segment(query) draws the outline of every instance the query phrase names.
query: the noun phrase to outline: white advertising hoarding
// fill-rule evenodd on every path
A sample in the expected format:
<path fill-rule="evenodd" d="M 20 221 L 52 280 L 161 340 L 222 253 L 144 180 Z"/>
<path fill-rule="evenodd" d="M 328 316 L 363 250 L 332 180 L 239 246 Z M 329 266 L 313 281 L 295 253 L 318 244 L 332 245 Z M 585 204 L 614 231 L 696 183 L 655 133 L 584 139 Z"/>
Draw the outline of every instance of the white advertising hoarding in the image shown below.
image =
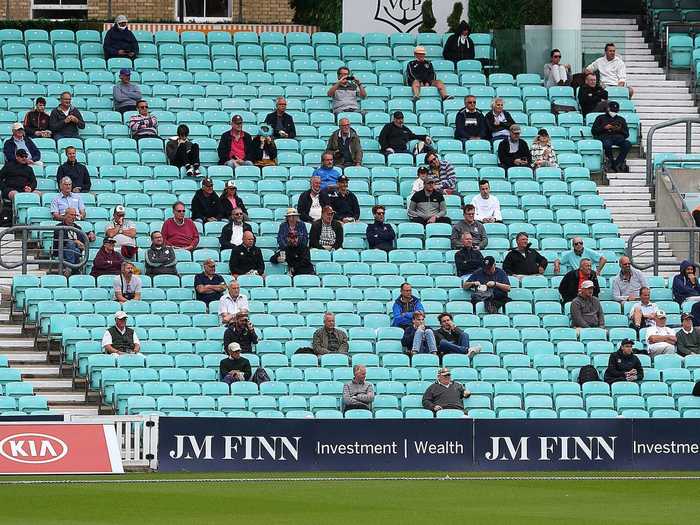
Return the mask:
<path fill-rule="evenodd" d="M 343 31 L 364 33 L 375 32 L 388 33 L 417 33 L 422 20 L 422 14 L 421 10 L 424 0 L 343 0 Z M 447 20 L 453 9 L 456 0 L 433 0 L 432 8 L 436 23 L 434 31 L 438 33 L 444 33 L 448 31 Z M 462 18 L 467 20 L 468 6 L 468 0 L 460 1 L 464 7 Z"/>

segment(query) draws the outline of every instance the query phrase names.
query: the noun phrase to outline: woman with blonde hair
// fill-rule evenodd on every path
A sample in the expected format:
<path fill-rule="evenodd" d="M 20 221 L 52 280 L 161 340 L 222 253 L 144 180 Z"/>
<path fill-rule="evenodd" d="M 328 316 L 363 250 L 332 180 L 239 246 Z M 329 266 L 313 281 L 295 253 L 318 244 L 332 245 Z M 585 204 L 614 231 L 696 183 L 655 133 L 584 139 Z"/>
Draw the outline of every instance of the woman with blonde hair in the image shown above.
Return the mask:
<path fill-rule="evenodd" d="M 491 141 L 508 138 L 510 126 L 516 123 L 515 122 L 509 112 L 505 111 L 504 106 L 504 100 L 500 96 L 493 99 L 491 106 L 491 111 L 488 112 L 485 117 Z"/>

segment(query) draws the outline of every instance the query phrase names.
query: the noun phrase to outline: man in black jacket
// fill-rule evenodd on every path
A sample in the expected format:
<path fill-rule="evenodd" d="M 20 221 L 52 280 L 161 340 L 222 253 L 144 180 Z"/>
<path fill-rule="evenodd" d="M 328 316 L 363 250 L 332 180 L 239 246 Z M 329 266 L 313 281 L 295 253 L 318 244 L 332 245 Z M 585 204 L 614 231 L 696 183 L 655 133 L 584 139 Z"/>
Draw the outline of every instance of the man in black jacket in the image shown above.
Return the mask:
<path fill-rule="evenodd" d="M 296 131 L 293 118 L 290 114 L 286 112 L 287 102 L 284 97 L 278 97 L 276 101 L 276 110 L 267 115 L 264 122 L 272 128 L 273 132 L 273 137 L 278 138 L 285 138 L 294 139 L 296 136 Z"/>
<path fill-rule="evenodd" d="M 345 175 L 341 175 L 338 179 L 336 189 L 330 192 L 326 191 L 322 192 L 320 198 L 322 206 L 329 205 L 332 207 L 335 213 L 335 219 L 343 223 L 352 222 L 359 220 L 360 212 L 359 203 L 356 196 L 348 190 L 349 178 Z"/>
<path fill-rule="evenodd" d="M 80 134 L 79 130 L 85 129 L 85 122 L 79 110 L 74 106 L 72 106 L 72 96 L 70 92 L 66 91 L 60 95 L 60 103 L 51 113 L 49 117 L 49 127 L 52 133 L 53 138 L 57 141 L 61 138 L 79 138 Z"/>
<path fill-rule="evenodd" d="M 220 380 L 230 385 L 235 382 L 242 381 L 248 381 L 252 374 L 250 362 L 247 358 L 241 356 L 241 347 L 237 342 L 233 342 L 226 346 L 226 350 L 229 357 L 222 359 L 219 366 L 220 370 Z"/>
<path fill-rule="evenodd" d="M 582 281 L 590 280 L 594 285 L 594 290 L 593 295 L 598 297 L 600 290 L 596 272 L 592 270 L 592 260 L 587 258 L 582 258 L 578 269 L 572 270 L 566 273 L 559 285 L 559 291 L 562 298 L 562 302 L 565 303 L 572 301 L 578 294 Z"/>
<path fill-rule="evenodd" d="M 253 148 L 251 135 L 243 130 L 243 120 L 241 115 L 233 115 L 231 123 L 231 129 L 222 134 L 217 150 L 220 165 L 228 165 L 234 169 L 239 166 L 248 165 L 252 165 L 251 157 Z"/>
<path fill-rule="evenodd" d="M 119 58 L 123 57 L 132 59 L 136 58 L 139 52 L 139 47 L 138 42 L 133 33 L 127 26 L 129 21 L 125 15 L 118 15 L 115 20 L 115 24 L 107 32 L 104 39 L 103 47 L 105 60 L 112 58 Z"/>
<path fill-rule="evenodd" d="M 457 272 L 457 276 L 462 277 L 468 276 L 475 272 L 478 269 L 482 268 L 484 264 L 484 258 L 480 250 L 473 247 L 473 239 L 471 234 L 467 232 L 463 233 L 461 238 L 463 247 L 455 253 L 454 259 Z"/>
<path fill-rule="evenodd" d="M 5 164 L 0 171 L 0 189 L 3 198 L 14 200 L 16 193 L 22 193 L 35 192 L 37 184 L 36 177 L 33 170 L 28 164 L 28 153 L 23 149 L 17 149 L 15 153 L 15 162 L 10 162 Z"/>
<path fill-rule="evenodd" d="M 510 134 L 508 139 L 502 140 L 498 146 L 498 154 L 499 164 L 506 170 L 511 167 L 527 166 L 528 167 L 532 165 L 532 156 L 527 142 L 520 138 L 521 132 L 520 125 L 514 124 L 509 127 Z"/>
<path fill-rule="evenodd" d="M 604 375 L 604 381 L 610 384 L 623 381 L 634 382 L 641 381 L 644 376 L 643 368 L 639 359 L 633 352 L 633 341 L 629 339 L 624 339 L 621 343 L 618 351 L 612 353 L 609 358 L 609 363 Z"/>
<path fill-rule="evenodd" d="M 443 100 L 447 100 L 453 98 L 447 94 L 444 83 L 436 78 L 436 74 L 430 61 L 426 61 L 426 52 L 425 48 L 421 46 L 414 47 L 414 55 L 415 59 L 408 64 L 406 70 L 406 75 L 407 83 L 412 89 L 414 95 L 412 99 L 417 100 L 420 98 L 420 89 L 424 86 L 429 86 L 436 87 Z"/>
<path fill-rule="evenodd" d="M 509 275 L 532 275 L 543 274 L 548 264 L 548 260 L 535 250 L 530 248 L 529 238 L 526 233 L 521 232 L 516 235 L 516 247 L 509 250 L 503 262 L 503 270 Z"/>
<path fill-rule="evenodd" d="M 471 32 L 470 27 L 463 19 L 458 26 L 457 31 L 448 38 L 443 49 L 443 59 L 452 61 L 455 65 L 462 60 L 474 60 L 475 56 L 475 46 L 473 41 L 469 36 Z"/>
<path fill-rule="evenodd" d="M 241 208 L 237 208 L 232 210 L 230 221 L 224 226 L 220 235 L 219 242 L 221 250 L 231 249 L 242 244 L 243 237 L 243 233 L 247 231 L 252 233 L 252 226 L 244 221 L 244 214 Z"/>
<path fill-rule="evenodd" d="M 434 331 L 439 356 L 451 353 L 467 354 L 470 359 L 475 354 L 479 352 L 479 348 L 470 349 L 469 336 L 453 322 L 453 316 L 449 313 L 445 312 L 438 315 L 438 321 L 440 324 L 440 328 Z"/>
<path fill-rule="evenodd" d="M 253 345 L 258 344 L 258 337 L 253 324 L 249 319 L 247 311 L 241 311 L 236 314 L 234 322 L 230 323 L 224 334 L 224 349 L 228 348 L 231 343 L 236 343 L 240 345 L 241 349 L 244 353 L 253 353 Z"/>
<path fill-rule="evenodd" d="M 490 137 L 486 120 L 482 112 L 478 110 L 476 105 L 477 101 L 476 97 L 472 95 L 467 95 L 464 100 L 466 105 L 456 114 L 455 121 L 455 138 L 463 141 L 483 139 L 488 140 Z"/>
<path fill-rule="evenodd" d="M 250 231 L 243 232 L 243 240 L 241 245 L 232 249 L 229 264 L 230 273 L 235 277 L 242 275 L 253 273 L 257 275 L 264 276 L 265 264 L 263 259 L 261 250 L 255 245 L 255 235 Z"/>
<path fill-rule="evenodd" d="M 203 224 L 208 222 L 217 221 L 220 215 L 220 205 L 219 198 L 213 188 L 213 181 L 208 178 L 204 178 L 201 183 L 202 187 L 194 195 L 191 204 L 191 216 L 192 220 Z"/>
<path fill-rule="evenodd" d="M 71 179 L 73 187 L 72 190 L 75 193 L 86 193 L 90 191 L 91 187 L 91 179 L 87 167 L 77 161 L 77 152 L 76 148 L 72 146 L 68 146 L 65 150 L 67 160 L 64 164 L 60 165 L 56 173 L 57 183 L 60 189 L 60 182 L 64 176 Z"/>
<path fill-rule="evenodd" d="M 594 138 L 598 139 L 602 142 L 606 160 L 606 171 L 615 172 L 629 172 L 629 168 L 626 164 L 625 160 L 632 146 L 630 141 L 628 140 L 629 134 L 628 126 L 626 120 L 618 114 L 619 110 L 619 104 L 615 101 L 611 101 L 606 112 L 596 118 L 591 129 Z M 613 146 L 619 147 L 620 149 L 617 159 L 613 157 Z"/>
<path fill-rule="evenodd" d="M 297 209 L 300 215 L 301 220 L 305 222 L 312 223 L 321 218 L 322 205 L 320 201 L 321 185 L 321 178 L 318 176 L 312 176 L 310 180 L 310 189 L 300 194 L 297 205 Z"/>
<path fill-rule="evenodd" d="M 400 111 L 393 112 L 393 120 L 385 125 L 381 131 L 378 139 L 380 146 L 381 152 L 387 155 L 393 153 L 404 153 L 408 152 L 407 145 L 410 140 L 419 140 L 424 141 L 428 144 L 431 144 L 431 139 L 426 135 L 415 135 L 408 127 L 404 126 L 404 114 Z"/>
<path fill-rule="evenodd" d="M 366 231 L 366 236 L 369 248 L 382 250 L 388 252 L 393 250 L 396 235 L 392 226 L 384 221 L 385 215 L 385 207 L 380 205 L 374 205 L 372 211 L 375 221 L 367 226 Z"/>
<path fill-rule="evenodd" d="M 174 249 L 164 245 L 163 237 L 160 231 L 155 231 L 151 233 L 152 243 L 146 254 L 145 265 L 146 275 L 152 277 L 158 275 L 178 275 L 176 268 L 177 261 Z"/>
<path fill-rule="evenodd" d="M 597 76 L 593 73 L 589 73 L 585 75 L 585 84 L 578 89 L 578 100 L 584 117 L 589 113 L 598 111 L 603 112 L 607 106 L 608 96 L 608 91 L 598 84 Z"/>

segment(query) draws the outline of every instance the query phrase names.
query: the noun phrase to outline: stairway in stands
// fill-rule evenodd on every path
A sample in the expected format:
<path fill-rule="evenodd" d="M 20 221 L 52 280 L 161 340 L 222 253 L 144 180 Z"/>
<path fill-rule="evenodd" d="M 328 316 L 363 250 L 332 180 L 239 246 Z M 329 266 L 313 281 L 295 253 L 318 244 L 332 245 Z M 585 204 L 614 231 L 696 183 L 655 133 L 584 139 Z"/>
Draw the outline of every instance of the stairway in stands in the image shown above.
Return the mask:
<path fill-rule="evenodd" d="M 693 101 L 689 89 L 689 83 L 684 80 L 670 80 L 652 52 L 634 17 L 613 19 L 595 18 L 583 18 L 582 43 L 584 53 L 602 56 L 605 44 L 609 42 L 615 43 L 618 55 L 625 61 L 628 83 L 635 89 L 634 102 L 640 118 L 641 135 L 638 153 L 635 148 L 628 159 L 630 173 L 609 173 L 610 186 L 599 186 L 599 193 L 605 198 L 607 208 L 611 211 L 614 221 L 620 228 L 621 236 L 626 240 L 631 233 L 641 228 L 658 226 L 656 218 L 650 204 L 651 194 L 646 185 L 646 139 L 648 131 L 653 125 L 670 119 L 688 117 L 698 117 L 698 110 Z M 685 126 L 674 126 L 657 132 L 654 136 L 654 152 L 684 152 Z M 636 262 L 651 261 L 651 240 L 649 236 L 634 252 Z M 663 260 L 676 260 L 664 239 L 659 246 Z M 700 152 L 700 130 L 696 125 L 693 137 L 693 152 Z"/>
<path fill-rule="evenodd" d="M 34 345 L 34 333 L 33 328 L 22 330 L 23 317 L 21 313 L 10 314 L 12 276 L 21 273 L 21 268 L 11 270 L 0 268 L 0 355 L 7 357 L 10 367 L 20 369 L 24 381 L 33 385 L 35 394 L 46 397 L 51 411 L 61 414 L 95 415 L 98 411 L 96 405 L 85 404 L 85 395 L 83 391 L 73 389 L 71 375 L 60 375 L 58 363 L 47 361 L 46 344 L 40 344 L 38 350 Z M 16 240 L 2 243 L 3 260 L 8 261 L 18 260 L 14 253 L 20 249 L 21 243 Z M 46 273 L 35 264 L 29 264 L 27 274 L 40 276 Z"/>

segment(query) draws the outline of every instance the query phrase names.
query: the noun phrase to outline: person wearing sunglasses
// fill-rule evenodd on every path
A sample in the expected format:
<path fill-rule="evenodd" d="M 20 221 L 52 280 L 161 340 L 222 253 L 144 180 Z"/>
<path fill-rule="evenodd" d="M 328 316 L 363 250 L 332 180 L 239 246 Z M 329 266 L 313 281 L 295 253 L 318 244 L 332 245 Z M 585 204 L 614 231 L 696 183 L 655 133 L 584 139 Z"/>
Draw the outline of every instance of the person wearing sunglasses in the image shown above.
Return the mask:
<path fill-rule="evenodd" d="M 366 229 L 366 238 L 370 249 L 378 249 L 387 252 L 393 250 L 396 234 L 391 224 L 385 222 L 385 207 L 380 205 L 374 205 L 372 211 L 374 218 L 374 222 L 368 225 Z"/>
<path fill-rule="evenodd" d="M 604 267 L 608 260 L 600 253 L 584 246 L 584 240 L 580 237 L 574 237 L 572 240 L 572 250 L 562 253 L 560 258 L 557 258 L 554 262 L 554 271 L 556 275 L 563 269 L 564 272 L 579 268 L 580 262 L 583 258 L 589 259 L 593 262 L 596 271 L 599 276 L 602 272 Z"/>
<path fill-rule="evenodd" d="M 107 32 L 104 39 L 103 46 L 105 60 L 112 58 L 122 58 L 124 57 L 133 59 L 137 57 L 139 50 L 138 42 L 134 34 L 128 27 L 128 18 L 124 15 L 118 15 L 113 26 Z"/>
<path fill-rule="evenodd" d="M 138 141 L 143 138 L 158 138 L 158 124 L 157 117 L 149 112 L 149 108 L 148 103 L 144 100 L 140 100 L 136 105 L 137 113 L 130 117 L 128 125 L 132 138 Z"/>
<path fill-rule="evenodd" d="M 189 251 L 193 251 L 199 243 L 200 237 L 196 226 L 192 219 L 185 217 L 185 206 L 183 202 L 178 201 L 173 204 L 173 216 L 164 222 L 161 231 L 165 244 L 177 248 L 181 248 Z"/>
<path fill-rule="evenodd" d="M 570 64 L 561 64 L 562 55 L 560 49 L 553 49 L 550 54 L 550 62 L 544 65 L 544 73 L 545 87 L 569 85 L 571 82 L 572 77 Z"/>
<path fill-rule="evenodd" d="M 477 99 L 474 95 L 469 95 L 464 98 L 465 106 L 457 114 L 455 118 L 455 138 L 464 142 L 470 140 L 489 139 L 490 137 L 486 120 L 483 114 L 477 107 Z"/>

